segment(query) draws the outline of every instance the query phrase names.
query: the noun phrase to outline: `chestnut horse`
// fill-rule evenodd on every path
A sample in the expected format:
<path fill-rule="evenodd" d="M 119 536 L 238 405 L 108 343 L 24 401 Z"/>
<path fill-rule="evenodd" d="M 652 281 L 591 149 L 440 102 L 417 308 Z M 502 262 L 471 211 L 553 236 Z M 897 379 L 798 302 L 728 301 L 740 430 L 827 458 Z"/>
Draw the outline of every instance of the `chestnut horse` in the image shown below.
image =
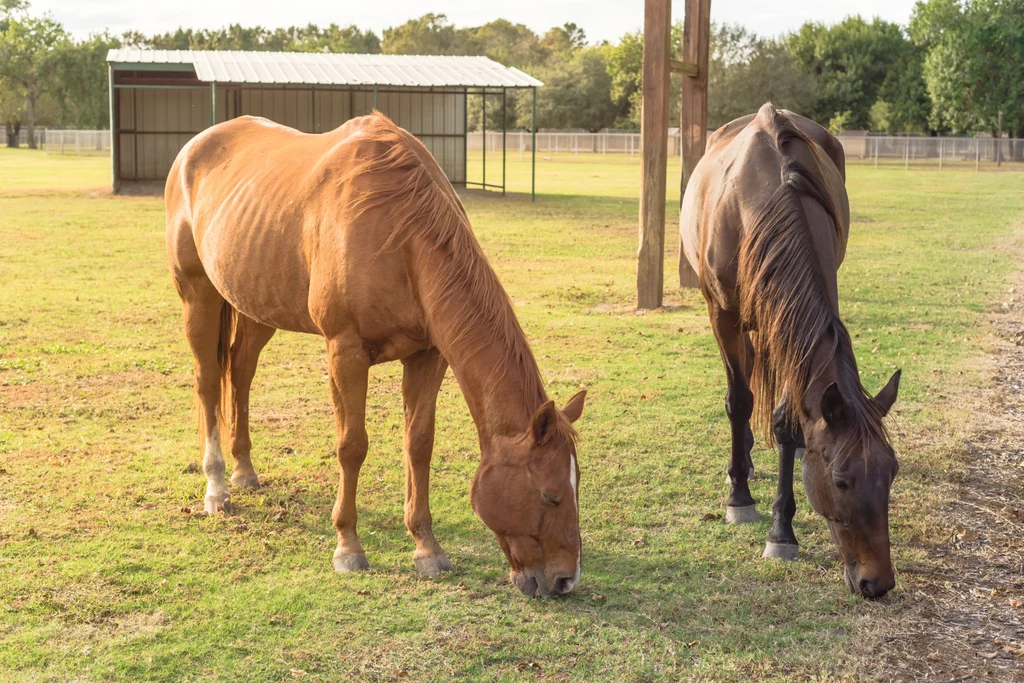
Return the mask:
<path fill-rule="evenodd" d="M 757 114 L 735 120 L 713 133 L 686 189 L 679 220 L 685 256 L 699 279 L 727 375 L 726 410 L 731 424 L 732 446 L 728 472 L 731 485 L 726 518 L 732 524 L 759 519 L 749 489 L 751 417 L 779 447 L 779 476 L 773 524 L 763 557 L 795 558 L 793 471 L 796 450 L 804 449 L 802 482 L 813 509 L 825 518 L 845 565 L 845 581 L 851 590 L 866 597 L 881 597 L 896 584 L 890 557 L 888 510 L 890 488 L 899 467 L 882 421 L 896 400 L 900 374 L 898 370 L 879 394 L 872 398 L 861 384 L 849 334 L 839 316 L 837 273 L 845 255 L 849 226 L 849 206 L 845 186 L 845 157 L 840 143 L 827 130 L 805 118 L 766 103 Z"/>
<path fill-rule="evenodd" d="M 368 372 L 372 365 L 397 360 L 404 364 L 402 387 L 405 415 L 406 525 L 415 542 L 414 567 L 428 577 L 453 568 L 433 533 L 428 495 L 437 393 L 450 363 L 478 430 L 481 458 L 471 491 L 472 507 L 496 536 L 511 566 L 511 579 L 524 594 L 556 595 L 570 592 L 580 579 L 579 480 L 574 423 L 583 411 L 585 392 L 578 393 L 560 410 L 547 398 L 539 369 L 509 299 L 476 240 L 458 196 L 429 152 L 417 139 L 380 114 L 353 119 L 331 133 L 310 136 L 259 118 L 243 117 L 219 124 L 198 135 L 179 153 L 166 182 L 167 251 L 174 280 L 183 303 L 186 337 L 195 359 L 208 513 L 231 509 L 220 439 L 221 420 L 225 421 L 234 462 L 231 486 L 256 488 L 260 483 L 251 461 L 248 422 L 249 392 L 260 353 L 277 329 L 321 335 L 326 339 L 331 394 L 335 411 L 340 481 L 332 518 L 339 539 L 332 564 L 341 573 L 370 567 L 357 534 L 356 482 L 368 448 L 365 418 Z"/>

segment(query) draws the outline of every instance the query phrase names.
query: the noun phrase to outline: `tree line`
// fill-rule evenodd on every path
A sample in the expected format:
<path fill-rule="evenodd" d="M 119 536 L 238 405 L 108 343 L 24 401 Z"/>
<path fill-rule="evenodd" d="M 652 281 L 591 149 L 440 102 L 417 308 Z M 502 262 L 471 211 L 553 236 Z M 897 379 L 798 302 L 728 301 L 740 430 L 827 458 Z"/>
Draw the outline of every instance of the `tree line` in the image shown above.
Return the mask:
<path fill-rule="evenodd" d="M 769 39 L 737 25 L 712 26 L 709 73 L 709 124 L 715 128 L 768 102 L 805 114 L 836 131 L 864 129 L 888 133 L 953 134 L 996 133 L 999 111 L 1009 136 L 1024 138 L 1024 0 L 921 0 L 907 25 L 853 16 L 833 25 L 809 22 L 788 35 Z M 274 29 L 236 24 L 214 30 L 180 28 L 172 32 L 148 35 L 133 31 L 117 37 L 106 32 L 75 40 L 51 15 L 34 16 L 26 0 L 0 0 L 0 111 L 9 141 L 23 125 L 31 129 L 40 124 L 74 128 L 105 128 L 108 124 L 106 51 L 118 46 L 186 50 L 264 50 L 349 53 L 483 55 L 530 73 L 546 83 L 537 93 L 537 122 L 540 129 L 638 129 L 643 33 L 628 32 L 616 42 L 590 43 L 581 27 L 570 23 L 539 34 L 525 26 L 500 19 L 475 27 L 457 28 L 442 14 L 429 13 L 377 34 L 351 25 L 301 26 Z M 487 126 L 530 127 L 532 98 L 510 91 L 504 111 L 489 105 Z M 480 99 L 471 98 L 470 127 L 482 124 Z M 673 52 L 681 56 L 682 24 L 673 26 Z M 680 82 L 673 76 L 673 118 L 677 117 Z"/>

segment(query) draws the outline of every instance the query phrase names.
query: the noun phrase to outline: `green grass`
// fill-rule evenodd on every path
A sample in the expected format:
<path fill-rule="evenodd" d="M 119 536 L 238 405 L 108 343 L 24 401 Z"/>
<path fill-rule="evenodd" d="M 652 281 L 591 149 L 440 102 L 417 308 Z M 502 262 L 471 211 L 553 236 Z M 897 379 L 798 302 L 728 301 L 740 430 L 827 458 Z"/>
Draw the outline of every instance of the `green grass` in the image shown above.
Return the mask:
<path fill-rule="evenodd" d="M 565 600 L 528 600 L 509 587 L 503 554 L 469 507 L 468 490 L 479 452 L 468 411 L 450 374 L 441 393 L 432 492 L 435 531 L 458 570 L 436 581 L 417 578 L 402 517 L 400 369 L 392 365 L 373 370 L 368 405 L 371 450 L 360 481 L 360 532 L 374 572 L 344 577 L 330 571 L 335 538 L 329 517 L 338 478 L 323 343 L 314 337 L 279 333 L 265 352 L 253 389 L 254 463 L 267 485 L 259 492 L 236 494 L 237 516 L 205 518 L 182 510 L 201 508 L 205 480 L 187 469 L 199 456 L 192 411 L 191 361 L 164 255 L 162 200 L 85 192 L 107 182 L 108 162 L 0 150 L 0 672 L 5 680 L 282 680 L 303 669 L 311 680 L 583 679 L 587 680 L 804 679 L 847 666 L 845 650 L 872 616 L 904 610 L 909 575 L 883 603 L 868 603 L 848 595 L 826 527 L 798 492 L 797 530 L 803 557 L 792 565 L 759 560 L 769 521 L 736 529 L 702 516 L 723 511 L 728 430 L 723 405 L 725 378 L 699 293 L 668 286 L 666 309 L 640 316 L 633 311 L 638 168 L 624 163 L 538 162 L 539 201 L 469 192 L 465 202 L 475 230 L 514 300 L 554 397 L 563 402 L 581 386 L 591 391 L 580 427 L 581 509 L 585 567 L 581 587 Z M 1019 175 L 880 171 L 853 166 L 849 183 L 854 224 L 840 295 L 867 387 L 877 391 L 896 366 L 905 368 L 894 433 L 902 465 L 892 504 L 896 570 L 914 562 L 944 531 L 927 514 L 941 503 L 942 488 L 962 470 L 954 442 L 965 416 L 958 399 L 981 381 L 978 367 L 984 314 L 1005 289 L 1024 205 Z M 775 457 L 759 446 L 752 491 L 766 513 L 774 491 Z M 512 161 L 509 178 L 522 190 L 530 169 Z M 674 245 L 676 203 L 670 203 L 669 245 Z M 670 249 L 665 272 L 674 273 L 677 254 Z"/>

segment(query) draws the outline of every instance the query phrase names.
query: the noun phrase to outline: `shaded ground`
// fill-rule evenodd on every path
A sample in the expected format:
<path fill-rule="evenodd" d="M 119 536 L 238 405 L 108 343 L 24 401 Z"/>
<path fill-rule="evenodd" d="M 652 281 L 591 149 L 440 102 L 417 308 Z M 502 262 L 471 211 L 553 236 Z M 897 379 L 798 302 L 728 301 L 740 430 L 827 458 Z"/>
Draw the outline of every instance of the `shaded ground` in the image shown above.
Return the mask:
<path fill-rule="evenodd" d="M 1006 291 L 1005 298 L 989 316 L 992 332 L 988 345 L 987 384 L 979 393 L 966 399 L 971 418 L 960 444 L 964 469 L 961 476 L 946 487 L 947 500 L 940 523 L 949 528 L 945 540 L 927 548 L 923 561 L 901 568 L 905 608 L 888 613 L 880 623 L 871 623 L 873 616 L 860 620 L 860 631 L 872 634 L 854 645 L 857 654 L 877 678 L 947 681 L 993 680 L 1024 681 L 1024 457 L 1024 297 L 1024 275 Z"/>

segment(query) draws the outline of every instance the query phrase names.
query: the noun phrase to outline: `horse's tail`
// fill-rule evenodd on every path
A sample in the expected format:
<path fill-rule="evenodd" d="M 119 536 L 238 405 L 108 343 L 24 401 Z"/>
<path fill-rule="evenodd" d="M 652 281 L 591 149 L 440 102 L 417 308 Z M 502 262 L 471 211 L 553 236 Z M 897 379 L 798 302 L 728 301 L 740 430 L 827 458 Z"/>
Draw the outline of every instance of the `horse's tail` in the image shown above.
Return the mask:
<path fill-rule="evenodd" d="M 217 355 L 218 369 L 220 376 L 220 398 L 218 406 L 218 423 L 230 429 L 230 420 L 234 418 L 232 412 L 233 400 L 233 384 L 231 380 L 231 365 L 232 347 L 240 344 L 242 327 L 238 325 L 238 315 L 236 309 L 225 300 L 222 304 L 217 345 Z"/>

